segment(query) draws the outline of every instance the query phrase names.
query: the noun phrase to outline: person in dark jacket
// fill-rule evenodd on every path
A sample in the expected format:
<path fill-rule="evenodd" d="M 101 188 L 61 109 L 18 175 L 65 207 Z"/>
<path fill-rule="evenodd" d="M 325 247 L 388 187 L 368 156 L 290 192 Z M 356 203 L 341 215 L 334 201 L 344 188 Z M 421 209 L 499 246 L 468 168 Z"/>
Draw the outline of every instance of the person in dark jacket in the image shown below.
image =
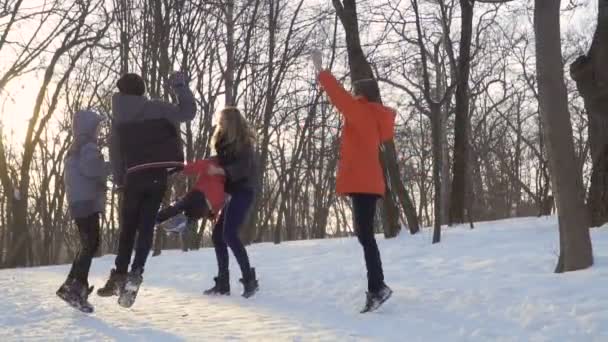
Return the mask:
<path fill-rule="evenodd" d="M 144 96 L 145 86 L 141 76 L 134 74 L 125 74 L 117 83 L 119 92 L 114 95 L 112 101 L 112 123 L 110 139 L 110 158 L 114 182 L 118 189 L 122 191 L 122 200 L 120 214 L 120 232 L 118 252 L 115 261 L 115 265 L 105 286 L 98 291 L 98 295 L 103 296 L 121 295 L 126 283 L 132 288 L 138 289 L 143 279 L 144 267 L 152 245 L 156 217 L 167 187 L 168 169 L 163 166 L 163 162 L 175 163 L 184 161 L 180 135 L 180 123 L 192 120 L 196 113 L 196 105 L 183 73 L 177 71 L 169 79 L 170 86 L 177 99 L 178 105 L 156 100 L 149 100 Z M 131 271 L 127 274 L 134 248 L 135 256 L 131 265 Z M 119 298 L 119 304 L 130 307 L 133 303 L 123 304 Z"/>
<path fill-rule="evenodd" d="M 93 307 L 88 301 L 88 295 L 93 288 L 89 288 L 88 277 L 92 260 L 99 246 L 100 232 L 100 215 L 105 211 L 106 199 L 106 184 L 108 172 L 104 158 L 99 149 L 97 142 L 102 117 L 93 111 L 84 110 L 74 113 L 72 125 L 74 140 L 65 158 L 64 180 L 69 211 L 77 226 L 79 233 L 81 247 L 75 258 L 66 281 L 59 289 L 56 294 L 62 299 L 81 310 L 87 312 L 93 312 Z"/>
<path fill-rule="evenodd" d="M 254 295 L 258 291 L 259 287 L 254 268 L 251 267 L 246 250 L 238 235 L 239 230 L 245 221 L 253 203 L 257 186 L 258 168 L 257 157 L 255 151 L 255 137 L 248 123 L 236 107 L 227 107 L 221 111 L 218 123 L 213 138 L 213 144 L 220 167 L 210 167 L 208 173 L 226 175 L 225 190 L 231 198 L 222 211 L 213 229 L 212 237 L 218 264 L 218 275 L 214 278 L 215 285 L 203 293 L 210 295 L 230 295 L 228 246 L 231 249 L 240 267 L 242 275 L 240 282 L 244 285 L 243 297 L 248 298 Z"/>

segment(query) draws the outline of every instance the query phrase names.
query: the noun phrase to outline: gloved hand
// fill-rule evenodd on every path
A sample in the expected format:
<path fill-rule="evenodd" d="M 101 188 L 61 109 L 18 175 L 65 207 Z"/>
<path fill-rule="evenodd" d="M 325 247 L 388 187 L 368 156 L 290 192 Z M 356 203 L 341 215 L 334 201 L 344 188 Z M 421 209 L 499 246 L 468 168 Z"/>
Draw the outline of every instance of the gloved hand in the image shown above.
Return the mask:
<path fill-rule="evenodd" d="M 184 86 L 186 86 L 188 82 L 187 77 L 187 76 L 184 72 L 180 71 L 176 71 L 171 74 L 169 78 L 169 84 L 172 88 L 176 88 Z"/>

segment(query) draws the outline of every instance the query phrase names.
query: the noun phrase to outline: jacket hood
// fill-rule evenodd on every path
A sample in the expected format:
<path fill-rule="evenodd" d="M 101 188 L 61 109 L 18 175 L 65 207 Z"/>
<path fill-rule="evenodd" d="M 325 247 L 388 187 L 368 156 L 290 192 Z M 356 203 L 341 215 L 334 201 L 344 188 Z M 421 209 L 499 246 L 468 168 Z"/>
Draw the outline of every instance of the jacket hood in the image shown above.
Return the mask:
<path fill-rule="evenodd" d="M 80 140 L 84 142 L 88 142 L 93 141 L 97 138 L 96 135 L 96 130 L 99 125 L 103 120 L 102 116 L 93 111 L 87 110 L 80 110 L 75 113 L 73 119 L 72 126 L 72 130 L 75 140 Z"/>
<path fill-rule="evenodd" d="M 94 142 L 97 138 L 96 133 L 97 128 L 103 120 L 103 117 L 93 111 L 87 110 L 81 110 L 74 113 L 72 124 L 72 131 L 74 138 L 71 148 L 70 147 L 71 152 L 78 151 L 83 146 L 88 143 Z"/>

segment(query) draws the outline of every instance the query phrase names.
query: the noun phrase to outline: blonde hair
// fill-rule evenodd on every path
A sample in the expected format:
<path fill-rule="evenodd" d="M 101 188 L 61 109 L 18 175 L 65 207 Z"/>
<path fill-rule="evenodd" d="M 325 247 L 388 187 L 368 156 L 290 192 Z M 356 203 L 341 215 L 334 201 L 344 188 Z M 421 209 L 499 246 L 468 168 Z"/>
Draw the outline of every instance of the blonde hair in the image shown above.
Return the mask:
<path fill-rule="evenodd" d="M 236 107 L 227 107 L 220 111 L 220 115 L 212 139 L 212 145 L 216 153 L 230 156 L 234 156 L 240 152 L 245 148 L 249 146 L 253 147 L 256 141 L 255 134 L 247 121 L 241 113 Z"/>

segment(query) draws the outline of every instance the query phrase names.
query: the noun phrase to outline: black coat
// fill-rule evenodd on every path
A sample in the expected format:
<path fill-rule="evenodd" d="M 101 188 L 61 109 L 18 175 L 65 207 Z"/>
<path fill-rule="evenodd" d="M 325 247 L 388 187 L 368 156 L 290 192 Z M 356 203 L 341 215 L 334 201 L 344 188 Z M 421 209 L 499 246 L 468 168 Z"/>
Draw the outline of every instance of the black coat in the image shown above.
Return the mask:
<path fill-rule="evenodd" d="M 112 111 L 113 115 L 110 139 L 110 158 L 113 174 L 113 181 L 120 186 L 123 182 L 126 171 L 129 167 L 152 162 L 177 161 L 183 161 L 183 155 L 179 128 L 181 123 L 192 120 L 196 113 L 196 106 L 192 92 L 187 87 L 183 86 L 174 89 L 178 99 L 177 105 L 156 100 L 150 100 L 143 96 L 137 96 L 118 94 L 113 95 Z"/>
<path fill-rule="evenodd" d="M 232 193 L 243 190 L 257 191 L 260 173 L 259 170 L 259 158 L 253 146 L 247 146 L 241 151 L 235 154 L 230 154 L 223 150 L 217 150 L 218 154 L 216 157 L 219 163 L 225 171 L 226 175 L 225 191 L 228 193 Z"/>

